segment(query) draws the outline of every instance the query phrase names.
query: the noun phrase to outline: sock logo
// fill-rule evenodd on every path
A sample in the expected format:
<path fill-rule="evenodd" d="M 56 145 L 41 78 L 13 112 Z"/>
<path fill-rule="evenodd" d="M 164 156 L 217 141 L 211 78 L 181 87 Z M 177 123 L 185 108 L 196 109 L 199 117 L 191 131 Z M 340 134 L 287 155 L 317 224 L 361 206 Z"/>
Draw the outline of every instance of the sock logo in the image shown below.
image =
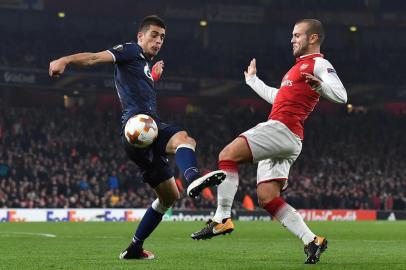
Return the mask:
<path fill-rule="evenodd" d="M 199 172 L 198 168 L 194 167 L 192 167 L 188 168 L 186 171 L 185 169 L 184 176 L 187 180 L 190 176 L 194 175 L 198 175 L 199 173 Z"/>

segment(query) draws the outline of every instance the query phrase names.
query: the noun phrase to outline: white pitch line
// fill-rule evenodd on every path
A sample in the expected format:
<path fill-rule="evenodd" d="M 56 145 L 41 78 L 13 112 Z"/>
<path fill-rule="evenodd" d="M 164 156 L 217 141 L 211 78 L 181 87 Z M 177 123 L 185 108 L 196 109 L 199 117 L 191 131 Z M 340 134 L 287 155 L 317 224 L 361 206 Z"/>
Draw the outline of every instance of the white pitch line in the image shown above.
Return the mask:
<path fill-rule="evenodd" d="M 0 234 L 14 234 L 27 235 L 31 235 L 47 237 L 52 238 L 56 237 L 56 235 L 54 234 L 42 233 L 38 233 L 22 232 L 0 232 Z"/>

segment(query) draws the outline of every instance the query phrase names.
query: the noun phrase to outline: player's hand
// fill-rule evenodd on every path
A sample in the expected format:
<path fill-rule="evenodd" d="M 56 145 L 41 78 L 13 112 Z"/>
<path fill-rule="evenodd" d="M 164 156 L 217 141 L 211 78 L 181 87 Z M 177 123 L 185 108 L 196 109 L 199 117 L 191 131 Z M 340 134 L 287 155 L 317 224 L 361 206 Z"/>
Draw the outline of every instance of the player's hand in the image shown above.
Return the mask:
<path fill-rule="evenodd" d="M 160 78 L 163 72 L 164 65 L 164 61 L 162 60 L 160 60 L 153 65 L 151 74 L 154 81 L 158 81 Z"/>
<path fill-rule="evenodd" d="M 313 75 L 312 75 L 308 73 L 302 72 L 301 75 L 304 76 L 305 80 L 306 83 L 310 85 L 312 89 L 316 89 L 317 88 L 321 85 L 322 81 Z"/>
<path fill-rule="evenodd" d="M 251 61 L 249 66 L 248 66 L 246 71 L 244 71 L 245 78 L 246 80 L 251 78 L 255 76 L 257 72 L 256 65 L 256 60 L 254 57 Z"/>
<path fill-rule="evenodd" d="M 58 59 L 51 62 L 50 61 L 49 70 L 49 76 L 54 77 L 58 77 L 63 74 L 67 64 L 63 57 Z"/>

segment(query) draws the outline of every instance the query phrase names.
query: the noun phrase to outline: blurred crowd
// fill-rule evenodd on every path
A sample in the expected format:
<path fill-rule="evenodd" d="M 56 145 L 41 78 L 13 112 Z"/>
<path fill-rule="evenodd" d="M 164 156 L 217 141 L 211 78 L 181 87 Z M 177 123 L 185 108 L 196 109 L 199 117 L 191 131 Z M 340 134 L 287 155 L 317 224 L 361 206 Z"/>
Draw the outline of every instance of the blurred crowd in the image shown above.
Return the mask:
<path fill-rule="evenodd" d="M 164 60 L 168 68 L 165 72 L 167 77 L 180 77 L 240 80 L 244 69 L 252 58 L 257 58 L 261 77 L 272 81 L 279 82 L 280 78 L 287 72 L 295 60 L 291 51 L 290 36 L 283 45 L 274 45 L 258 46 L 259 42 L 248 46 L 235 46 L 230 48 L 227 44 L 223 45 L 215 45 L 208 47 L 203 46 L 199 40 L 169 40 L 165 45 L 156 60 Z M 43 37 L 39 36 L 22 37 L 16 36 L 5 39 L 0 45 L 0 66 L 4 67 L 48 70 L 50 60 L 74 53 L 90 51 L 101 51 L 112 47 L 117 44 L 135 40 L 119 36 L 107 38 L 99 37 L 94 37 L 90 40 L 79 37 L 70 37 L 64 35 L 51 42 L 44 42 Z M 403 82 L 401 74 L 391 72 L 391 67 L 398 67 L 402 60 L 406 59 L 404 48 L 392 43 L 391 54 L 387 55 L 381 44 L 371 44 L 363 49 L 351 43 L 345 44 L 344 48 L 337 48 L 326 46 L 322 50 L 325 57 L 331 61 L 339 73 L 342 80 L 348 83 L 381 83 L 383 77 L 391 77 L 391 83 Z M 89 69 L 78 68 L 70 65 L 68 71 L 112 73 L 112 65 L 100 65 Z M 357 66 L 361 63 L 366 66 L 373 66 L 373 69 L 358 69 Z M 18 48 L 14 44 L 19 44 Z"/>
<path fill-rule="evenodd" d="M 148 207 L 154 198 L 153 190 L 142 181 L 142 177 L 136 166 L 127 159 L 120 143 L 120 114 L 112 111 L 104 112 L 78 110 L 73 112 L 64 109 L 0 108 L 0 207 L 54 208 L 111 207 Z M 306 122 L 305 135 L 302 153 L 291 170 L 288 190 L 281 195 L 297 208 L 406 209 L 406 163 L 404 156 L 406 121 L 404 116 L 391 116 L 381 113 L 328 115 L 316 113 Z M 216 169 L 218 152 L 239 133 L 266 119 L 267 115 L 255 113 L 248 108 L 226 109 L 211 113 L 166 114 L 163 120 L 185 128 L 198 142 L 197 154 L 201 170 Z M 248 164 L 240 167 L 240 185 L 234 205 L 236 209 L 243 208 L 242 200 L 246 195 L 256 202 L 256 165 Z M 203 209 L 214 208 L 216 204 L 215 198 L 205 197 L 191 201 L 183 191 L 181 198 L 175 205 L 175 209 Z M 173 160 L 171 160 L 176 177 L 180 177 Z M 215 188 L 211 194 L 216 195 Z"/>
<path fill-rule="evenodd" d="M 295 60 L 292 54 L 291 39 L 292 25 L 294 21 L 275 24 L 267 21 L 254 27 L 265 29 L 263 35 L 252 30 L 253 24 L 214 22 L 204 29 L 195 21 L 173 19 L 162 14 L 168 25 L 167 37 L 160 53 L 155 60 L 166 60 L 166 76 L 178 77 L 240 80 L 244 69 L 252 58 L 257 58 L 261 77 L 277 83 Z M 0 10 L 0 24 L 4 25 L 4 36 L 0 45 L 0 67 L 47 70 L 50 60 L 73 53 L 102 51 L 122 43 L 135 40 L 138 25 L 136 19 L 120 18 L 112 16 L 97 16 L 91 17 L 70 15 L 62 19 L 48 13 L 28 13 Z M 356 32 L 349 31 L 346 25 L 337 25 L 325 19 L 326 40 L 321 49 L 326 58 L 332 61 L 342 80 L 347 83 L 389 83 L 382 78 L 390 78 L 390 84 L 403 83 L 402 73 L 391 71 L 399 68 L 406 58 L 405 47 L 402 37 L 403 28 L 377 23 L 368 27 L 362 27 Z M 359 21 L 367 20 L 361 7 L 368 1 L 351 1 L 348 5 L 340 3 L 336 6 L 329 1 L 327 6 L 323 1 L 317 1 L 317 9 L 337 9 L 344 12 L 340 17 L 347 17 L 354 13 L 344 13 L 359 11 Z M 297 2 L 293 5 L 291 1 L 280 1 L 276 8 L 292 12 L 292 7 L 301 6 Z M 86 71 L 112 72 L 112 65 L 100 65 Z M 380 19 L 380 12 L 384 11 L 378 8 L 376 16 Z M 360 69 L 359 65 L 372 67 L 367 69 Z M 71 65 L 67 71 L 76 70 Z M 370 25 L 369 19 L 364 25 Z M 385 8 L 384 3 L 378 3 Z M 306 11 L 309 7 L 307 2 Z M 193 4 L 188 2 L 188 6 Z"/>

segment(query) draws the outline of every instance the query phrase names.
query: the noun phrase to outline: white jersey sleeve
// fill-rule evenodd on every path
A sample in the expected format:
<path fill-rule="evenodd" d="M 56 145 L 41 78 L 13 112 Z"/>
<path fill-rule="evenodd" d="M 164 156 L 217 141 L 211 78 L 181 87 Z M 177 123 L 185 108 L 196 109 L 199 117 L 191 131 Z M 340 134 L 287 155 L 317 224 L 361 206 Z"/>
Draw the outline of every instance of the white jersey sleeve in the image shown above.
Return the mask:
<path fill-rule="evenodd" d="M 347 93 L 335 70 L 329 61 L 321 57 L 316 57 L 315 61 L 313 74 L 322 81 L 321 85 L 314 90 L 320 94 L 320 95 L 334 102 L 339 103 L 347 103 Z"/>
<path fill-rule="evenodd" d="M 268 102 L 268 103 L 273 104 L 275 98 L 279 90 L 278 88 L 274 88 L 267 85 L 255 75 L 245 80 L 247 84 L 248 85 L 262 98 Z"/>

